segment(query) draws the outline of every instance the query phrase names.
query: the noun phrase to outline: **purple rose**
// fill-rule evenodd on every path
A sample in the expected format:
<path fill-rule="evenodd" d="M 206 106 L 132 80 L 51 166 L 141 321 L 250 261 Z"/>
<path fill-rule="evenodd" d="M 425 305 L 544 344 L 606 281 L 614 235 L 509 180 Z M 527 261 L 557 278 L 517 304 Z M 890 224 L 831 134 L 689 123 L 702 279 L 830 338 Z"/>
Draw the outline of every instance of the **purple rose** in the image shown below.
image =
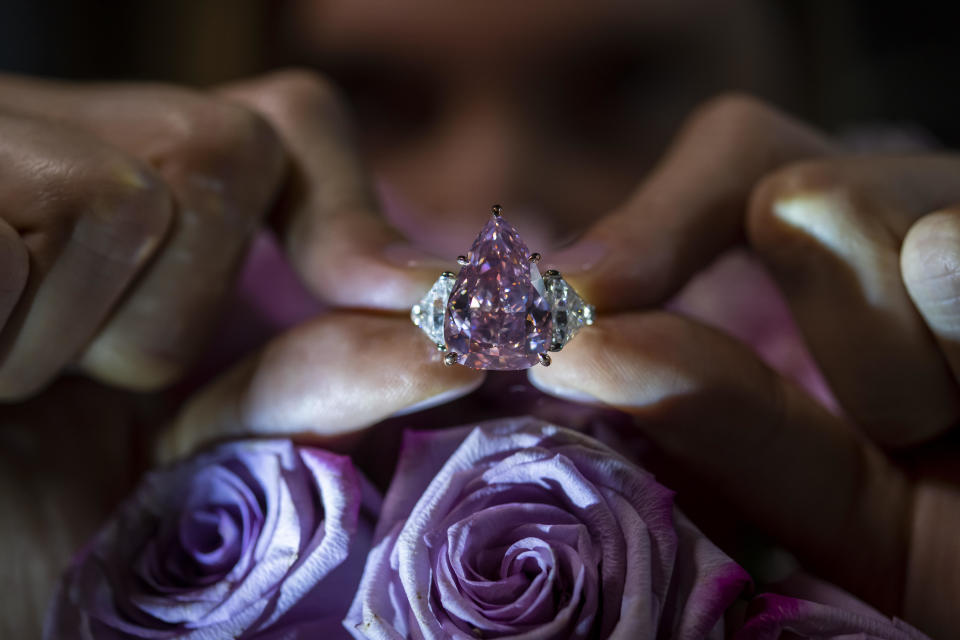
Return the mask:
<path fill-rule="evenodd" d="M 674 508 L 673 494 L 644 471 L 594 439 L 530 418 L 490 422 L 474 428 L 408 433 L 377 529 L 377 543 L 369 557 L 357 596 L 344 623 L 356 638 L 475 638 L 480 637 L 567 638 L 723 638 L 723 613 L 748 583 L 748 576 Z"/>
<path fill-rule="evenodd" d="M 878 613 L 874 614 L 860 610 L 854 612 L 829 605 L 772 594 L 765 594 L 752 599 L 747 622 L 734 636 L 734 640 L 779 640 L 783 638 L 818 640 L 930 640 L 926 635 L 897 619 L 888 619 Z"/>
<path fill-rule="evenodd" d="M 177 465 L 148 474 L 135 493 L 78 556 L 63 577 L 48 614 L 45 637 L 50 639 L 91 638 L 209 639 L 230 638 L 303 638 L 308 633 L 331 631 L 342 636 L 341 622 L 357 585 L 370 544 L 378 497 L 345 457 L 279 440 L 229 443 Z"/>

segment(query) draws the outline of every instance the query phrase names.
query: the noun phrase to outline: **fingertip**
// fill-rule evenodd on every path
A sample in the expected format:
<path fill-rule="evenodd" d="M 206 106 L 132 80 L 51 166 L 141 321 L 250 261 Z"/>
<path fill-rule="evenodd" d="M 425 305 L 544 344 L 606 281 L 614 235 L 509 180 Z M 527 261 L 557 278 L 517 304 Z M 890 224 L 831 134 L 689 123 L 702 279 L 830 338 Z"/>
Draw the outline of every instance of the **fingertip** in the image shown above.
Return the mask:
<path fill-rule="evenodd" d="M 475 391 L 483 384 L 485 377 L 480 371 L 473 374 L 468 374 L 459 380 L 460 376 L 450 377 L 446 376 L 439 380 L 439 384 L 432 384 L 428 383 L 414 393 L 406 400 L 410 403 L 393 413 L 390 417 L 399 417 L 423 411 L 455 401 Z"/>
<path fill-rule="evenodd" d="M 628 227 L 638 224 L 629 220 L 637 213 L 613 214 L 602 221 L 585 236 L 569 247 L 545 255 L 545 265 L 560 272 L 582 297 L 602 311 L 636 310 L 661 303 L 681 287 L 690 274 L 679 266 L 676 252 L 662 230 L 651 230 L 650 234 L 639 235 Z"/>
<path fill-rule="evenodd" d="M 669 314 L 652 312 L 616 315 L 598 320 L 596 325 L 585 328 L 560 352 L 553 355 L 553 363 L 549 368 L 535 367 L 528 374 L 532 384 L 548 394 L 578 402 L 601 403 L 629 410 L 641 410 L 673 396 L 689 392 L 697 383 L 693 376 L 704 375 L 699 359 L 685 360 L 683 346 L 678 344 L 684 332 L 683 321 Z"/>
<path fill-rule="evenodd" d="M 593 385 L 579 383 L 577 377 L 571 377 L 565 367 L 559 367 L 559 373 L 555 373 L 557 360 L 555 354 L 551 356 L 555 362 L 548 368 L 538 366 L 533 367 L 527 371 L 528 380 L 535 388 L 544 393 L 565 400 L 582 404 L 603 404 L 602 400 L 592 393 L 581 387 Z"/>
<path fill-rule="evenodd" d="M 413 247 L 374 214 L 344 215 L 324 221 L 321 228 L 288 234 L 287 246 L 294 266 L 312 292 L 322 300 L 335 307 L 406 312 L 426 294 L 442 273 L 457 265 L 453 260 L 443 261 Z"/>
<path fill-rule="evenodd" d="M 960 336 L 960 210 L 952 209 L 931 213 L 918 220 L 909 230 L 901 247 L 900 266 L 904 283 L 911 298 L 932 331 L 941 339 L 954 340 Z"/>
<path fill-rule="evenodd" d="M 484 372 L 462 367 L 445 367 L 437 349 L 408 319 L 341 312 L 322 316 L 297 327 L 270 342 L 265 348 L 245 361 L 193 397 L 172 426 L 160 438 L 155 449 L 158 460 L 166 462 L 191 453 L 212 442 L 241 437 L 289 437 L 321 445 L 342 442 L 388 417 L 411 413 L 449 402 L 474 391 L 484 381 Z"/>
<path fill-rule="evenodd" d="M 935 212 L 920 218 L 908 231 L 901 249 L 901 269 L 906 286 L 917 305 L 924 306 L 960 295 L 960 209 L 954 208 Z"/>
<path fill-rule="evenodd" d="M 912 301 L 937 341 L 942 353 L 950 367 L 956 380 L 960 380 L 960 208 L 952 207 L 926 215 L 918 220 L 909 230 L 901 247 L 900 264 L 903 281 Z M 938 432 L 950 427 L 955 420 L 949 417 L 934 424 L 932 430 Z M 932 431 L 927 429 L 924 435 L 929 436 Z"/>
<path fill-rule="evenodd" d="M 598 266 L 610 254 L 610 248 L 607 242 L 591 237 L 580 240 L 569 246 L 552 253 L 548 259 L 549 263 L 566 276 L 578 276 L 587 274 Z"/>
<path fill-rule="evenodd" d="M 486 378 L 486 371 L 463 366 L 446 366 L 443 361 L 443 355 L 418 328 L 406 319 L 403 319 L 403 339 L 397 359 L 399 361 L 398 368 L 405 368 L 408 372 L 406 380 L 396 386 L 397 394 L 393 401 L 394 407 L 391 415 L 405 415 L 444 404 L 469 394 L 481 386 Z"/>
<path fill-rule="evenodd" d="M 154 463 L 168 464 L 191 455 L 211 443 L 239 437 L 261 435 L 251 431 L 242 413 L 243 400 L 257 364 L 257 355 L 244 360 L 191 398 L 171 424 L 159 434 L 153 448 Z"/>
<path fill-rule="evenodd" d="M 588 238 L 560 250 L 547 254 L 544 259 L 544 266 L 559 272 L 584 300 L 601 309 L 618 308 L 616 296 L 611 288 L 616 286 L 605 275 L 605 262 L 610 258 L 611 252 L 609 244 L 598 239 Z"/>
<path fill-rule="evenodd" d="M 399 312 L 407 312 L 424 297 L 443 272 L 443 268 L 404 268 L 395 265 L 383 257 L 375 254 L 355 254 L 336 267 L 313 270 L 316 275 L 308 280 L 313 291 L 319 298 L 334 307 Z"/>

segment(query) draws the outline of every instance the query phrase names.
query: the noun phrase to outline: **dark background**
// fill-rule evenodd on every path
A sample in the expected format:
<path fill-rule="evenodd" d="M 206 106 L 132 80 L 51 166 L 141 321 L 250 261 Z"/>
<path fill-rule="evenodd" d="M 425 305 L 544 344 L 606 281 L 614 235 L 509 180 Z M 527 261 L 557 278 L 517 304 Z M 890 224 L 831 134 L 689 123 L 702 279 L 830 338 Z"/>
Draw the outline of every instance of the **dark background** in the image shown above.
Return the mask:
<path fill-rule="evenodd" d="M 92 2 L 9 0 L 0 2 L 0 70 L 76 79 L 147 79 L 179 82 L 199 86 L 255 73 L 286 62 L 275 43 L 275 14 L 280 3 L 250 0 L 168 0 L 164 2 Z M 769 0 L 785 13 L 795 33 L 798 64 L 794 84 L 802 91 L 801 115 L 831 131 L 853 124 L 880 122 L 924 130 L 945 146 L 960 146 L 960 32 L 956 2 L 868 0 Z"/>

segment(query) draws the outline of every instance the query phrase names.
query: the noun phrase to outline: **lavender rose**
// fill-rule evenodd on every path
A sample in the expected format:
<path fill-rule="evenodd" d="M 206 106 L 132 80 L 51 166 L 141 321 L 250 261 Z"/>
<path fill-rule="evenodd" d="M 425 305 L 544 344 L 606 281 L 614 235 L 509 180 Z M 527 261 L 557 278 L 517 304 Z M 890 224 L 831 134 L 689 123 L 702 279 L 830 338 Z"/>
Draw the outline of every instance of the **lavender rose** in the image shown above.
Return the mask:
<path fill-rule="evenodd" d="M 344 623 L 356 638 L 621 638 L 628 639 L 664 637 L 679 639 L 723 638 L 723 613 L 749 581 L 744 571 L 710 542 L 674 508 L 673 494 L 648 474 L 594 439 L 531 418 L 490 422 L 471 429 L 408 433 L 377 529 L 377 543 L 369 557 L 357 596 Z"/>
<path fill-rule="evenodd" d="M 832 606 L 780 595 L 765 594 L 752 600 L 749 617 L 742 629 L 735 634 L 734 640 L 777 640 L 788 638 L 803 640 L 929 640 L 927 636 L 900 620 L 887 618 L 878 613 L 860 611 L 854 612 Z"/>
<path fill-rule="evenodd" d="M 167 639 L 272 638 L 292 639 L 332 629 L 342 636 L 341 622 L 356 587 L 370 543 L 378 499 L 347 458 L 280 440 L 229 443 L 178 465 L 149 474 L 127 502 L 74 561 L 62 579 L 48 615 L 45 637 L 52 640 L 134 638 Z"/>

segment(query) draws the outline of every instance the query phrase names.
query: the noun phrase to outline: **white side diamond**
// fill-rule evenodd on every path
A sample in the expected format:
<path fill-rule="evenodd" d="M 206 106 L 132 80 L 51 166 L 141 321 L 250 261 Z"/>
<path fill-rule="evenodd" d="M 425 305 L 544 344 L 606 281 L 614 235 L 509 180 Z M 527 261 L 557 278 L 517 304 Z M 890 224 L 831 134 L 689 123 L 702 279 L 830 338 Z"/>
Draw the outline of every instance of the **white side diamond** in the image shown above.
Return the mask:
<path fill-rule="evenodd" d="M 553 329 L 551 350 L 560 350 L 584 326 L 594 324 L 595 306 L 585 303 L 582 299 L 570 285 L 555 271 L 547 271 L 544 277 L 545 296 L 551 308 L 553 324 Z"/>
<path fill-rule="evenodd" d="M 452 292 L 457 277 L 451 272 L 444 272 L 434 284 L 426 295 L 416 304 L 411 308 L 411 318 L 414 324 L 420 328 L 436 344 L 438 349 L 445 349 L 444 328 L 444 320 L 448 300 Z"/>

